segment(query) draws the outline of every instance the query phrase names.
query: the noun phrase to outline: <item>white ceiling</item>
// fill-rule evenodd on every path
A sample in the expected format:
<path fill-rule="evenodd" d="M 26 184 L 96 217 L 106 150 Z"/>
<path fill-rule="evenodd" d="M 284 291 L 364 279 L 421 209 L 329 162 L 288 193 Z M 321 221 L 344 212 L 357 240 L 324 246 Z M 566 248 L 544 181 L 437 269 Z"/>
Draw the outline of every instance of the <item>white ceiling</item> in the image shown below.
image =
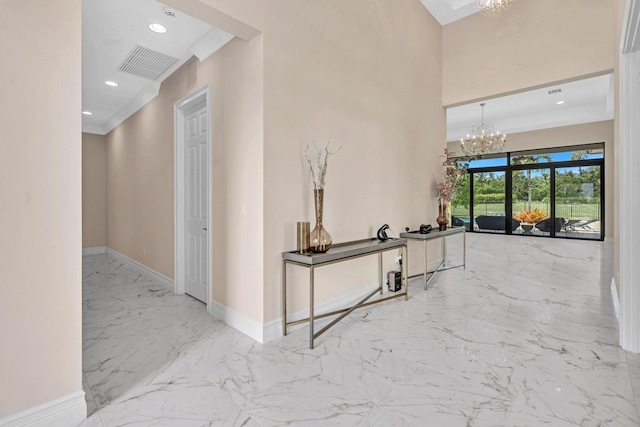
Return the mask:
<path fill-rule="evenodd" d="M 234 36 L 194 18 L 169 8 L 155 0 L 83 0 L 82 58 L 83 70 L 83 111 L 91 111 L 91 116 L 83 115 L 83 132 L 106 134 L 158 94 L 161 82 L 195 54 L 201 62 L 229 41 Z M 119 66 L 136 45 L 166 54 L 179 60 L 154 81 L 119 71 Z M 167 33 L 158 34 L 151 31 L 147 26 L 155 22 L 167 27 Z M 109 87 L 103 83 L 108 80 L 118 82 L 118 87 Z M 168 16 L 165 12 L 172 12 L 176 17 Z"/>
<path fill-rule="evenodd" d="M 92 116 L 83 115 L 83 132 L 106 134 L 148 102 L 157 96 L 161 82 L 194 55 L 202 61 L 229 41 L 234 36 L 194 18 L 169 8 L 155 0 L 83 0 L 83 111 L 92 111 Z M 513 133 L 560 126 L 613 119 L 613 76 L 607 75 L 487 100 L 485 108 L 485 122 L 491 123 L 502 133 Z M 118 67 L 136 45 L 142 46 L 178 58 L 177 62 L 155 81 L 118 71 Z M 447 109 L 447 141 L 453 141 L 465 137 L 473 126 L 481 123 L 480 101 Z M 473 0 L 420 0 L 442 26 L 477 12 Z M 147 26 L 154 22 L 162 23 L 168 30 L 165 34 L 153 33 Z M 114 88 L 103 84 L 108 79 L 120 84 Z M 548 95 L 548 90 L 562 88 L 561 94 Z M 555 105 L 558 100 L 566 101 L 563 105 Z M 175 17 L 168 16 L 166 12 L 172 12 Z"/>
<path fill-rule="evenodd" d="M 422 3 L 436 19 L 441 25 L 445 25 L 457 20 L 473 14 L 479 11 L 474 4 L 474 0 L 421 0 Z"/>
<path fill-rule="evenodd" d="M 573 82 L 472 103 L 447 109 L 447 141 L 454 141 L 465 137 L 470 133 L 472 125 L 480 125 L 482 114 L 480 103 L 485 101 L 485 123 L 492 123 L 496 130 L 502 133 L 513 133 L 613 119 L 613 75 L 607 75 Z M 420 0 L 441 25 L 445 25 L 478 12 L 473 0 Z M 563 90 L 560 94 L 549 95 L 547 91 L 559 88 Z M 555 103 L 561 100 L 566 102 L 561 105 Z"/>
<path fill-rule="evenodd" d="M 481 125 L 482 110 L 479 103 L 485 102 L 484 114 L 485 122 L 493 124 L 496 131 L 507 134 L 570 125 L 594 122 L 613 119 L 613 74 L 585 79 L 497 98 L 472 103 L 447 109 L 447 141 L 454 141 L 468 136 L 472 125 Z M 560 93 L 549 94 L 548 91 L 562 89 Z M 557 101 L 565 101 L 560 106 Z"/>

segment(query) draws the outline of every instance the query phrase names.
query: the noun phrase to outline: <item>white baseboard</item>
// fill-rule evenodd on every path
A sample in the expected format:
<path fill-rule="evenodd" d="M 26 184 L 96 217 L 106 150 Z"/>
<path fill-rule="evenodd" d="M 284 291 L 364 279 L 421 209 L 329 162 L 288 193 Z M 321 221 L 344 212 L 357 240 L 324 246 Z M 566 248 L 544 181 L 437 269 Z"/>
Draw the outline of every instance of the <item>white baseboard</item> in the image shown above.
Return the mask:
<path fill-rule="evenodd" d="M 85 394 L 82 390 L 68 395 L 34 407 L 8 416 L 0 419 L 0 426 L 5 427 L 65 427 L 76 426 L 80 424 L 86 419 L 87 413 Z"/>
<path fill-rule="evenodd" d="M 375 283 L 342 294 L 326 302 L 316 305 L 315 310 L 316 313 L 324 313 L 334 311 L 346 307 L 363 298 L 367 293 L 379 285 Z M 282 317 L 277 318 L 264 324 L 263 332 L 264 342 L 268 342 L 277 338 L 282 337 Z M 309 309 L 307 308 L 288 315 L 289 322 L 309 317 Z M 308 324 L 300 324 L 292 327 L 288 327 L 288 333 L 304 327 Z"/>
<path fill-rule="evenodd" d="M 107 247 L 106 249 L 106 253 L 111 255 L 140 269 L 153 276 L 153 277 L 173 291 L 175 291 L 174 280 L 132 259 L 127 256 L 120 253 L 112 249 Z"/>
<path fill-rule="evenodd" d="M 612 277 L 611 282 L 611 288 L 612 296 L 614 307 L 615 315 L 619 325 L 620 322 L 619 312 L 620 310 L 620 302 L 616 284 L 615 279 L 616 278 Z"/>
<path fill-rule="evenodd" d="M 424 274 L 424 270 L 422 266 L 416 268 L 410 269 L 408 273 L 410 277 L 413 276 L 418 275 L 422 275 Z M 438 260 L 430 262 L 427 269 L 429 272 L 433 271 L 441 265 L 442 259 L 438 259 Z"/>
<path fill-rule="evenodd" d="M 211 300 L 208 307 L 209 314 L 226 323 L 230 326 L 261 343 L 265 342 L 263 336 L 263 324 L 260 322 L 250 318 L 245 315 L 230 308 L 222 305 L 215 301 Z"/>
<path fill-rule="evenodd" d="M 106 254 L 106 247 L 104 246 L 100 246 L 98 247 L 93 247 L 83 248 L 82 253 L 83 256 L 88 255 Z"/>

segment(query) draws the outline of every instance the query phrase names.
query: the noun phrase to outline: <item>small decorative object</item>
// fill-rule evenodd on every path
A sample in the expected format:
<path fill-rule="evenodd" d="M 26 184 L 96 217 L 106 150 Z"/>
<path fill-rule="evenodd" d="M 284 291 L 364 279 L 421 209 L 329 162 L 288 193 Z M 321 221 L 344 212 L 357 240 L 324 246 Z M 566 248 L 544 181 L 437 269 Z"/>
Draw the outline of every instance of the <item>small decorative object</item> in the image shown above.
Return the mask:
<path fill-rule="evenodd" d="M 388 277 L 387 283 L 389 291 L 393 292 L 397 292 L 401 290 L 402 284 L 402 275 L 400 271 L 396 270 L 392 271 L 387 272 L 387 279 Z"/>
<path fill-rule="evenodd" d="M 532 230 L 535 224 L 549 217 L 548 213 L 545 211 L 537 208 L 525 210 L 524 209 L 513 215 L 513 218 L 521 222 L 520 226 L 521 226 L 524 235 L 533 235 Z"/>
<path fill-rule="evenodd" d="M 522 234 L 527 235 L 533 235 L 532 230 L 534 226 L 534 224 L 528 223 L 523 223 L 519 224 L 521 225 L 523 232 Z"/>
<path fill-rule="evenodd" d="M 460 161 L 454 158 L 455 153 L 444 148 L 445 160 L 442 164 L 445 169 L 445 174 L 444 179 L 437 184 L 436 192 L 436 196 L 438 200 L 439 210 L 439 214 L 436 221 L 439 225 L 439 231 L 446 230 L 449 221 L 447 213 L 447 206 L 450 202 L 456 188 L 462 175 L 466 174 L 468 164 Z"/>
<path fill-rule="evenodd" d="M 310 243 L 310 222 L 297 222 L 297 252 L 300 254 L 305 254 L 308 252 Z"/>
<path fill-rule="evenodd" d="M 432 227 L 431 224 L 425 225 L 426 224 L 422 224 L 419 228 L 419 233 L 422 234 L 427 234 L 431 232 L 432 231 Z"/>
<path fill-rule="evenodd" d="M 389 225 L 388 224 L 384 224 L 383 226 L 378 229 L 377 234 L 377 238 L 382 242 L 387 241 L 389 238 L 386 233 L 386 230 L 389 229 Z"/>
<path fill-rule="evenodd" d="M 309 152 L 310 148 L 308 145 L 305 151 L 305 155 L 312 177 L 314 185 L 314 199 L 316 218 L 316 225 L 310 234 L 310 250 L 317 253 L 323 253 L 329 250 L 332 244 L 332 240 L 330 235 L 323 226 L 323 211 L 324 189 L 328 158 L 332 155 L 337 153 L 340 149 L 334 152 L 329 151 L 329 143 L 322 149 L 317 149 L 314 142 L 313 147 L 315 154 L 313 157 L 313 162 Z"/>
<path fill-rule="evenodd" d="M 522 210 L 513 215 L 513 218 L 523 223 L 528 224 L 535 224 L 549 217 L 549 214 L 545 211 L 541 209 L 535 208 L 536 209 Z"/>

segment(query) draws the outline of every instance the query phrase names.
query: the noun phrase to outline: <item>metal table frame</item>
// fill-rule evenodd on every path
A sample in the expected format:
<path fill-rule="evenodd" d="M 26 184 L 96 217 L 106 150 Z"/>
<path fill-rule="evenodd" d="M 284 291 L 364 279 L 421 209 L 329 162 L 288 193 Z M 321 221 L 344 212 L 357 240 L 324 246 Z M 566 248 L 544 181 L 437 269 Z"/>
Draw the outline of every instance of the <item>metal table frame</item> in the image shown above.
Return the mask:
<path fill-rule="evenodd" d="M 411 278 L 423 275 L 424 277 L 424 289 L 427 290 L 427 284 L 436 276 L 438 272 L 450 269 L 462 267 L 466 269 L 466 231 L 464 226 L 459 227 L 453 227 L 443 231 L 434 230 L 426 234 L 422 234 L 418 232 L 413 232 L 401 233 L 399 237 L 411 240 L 423 241 L 424 251 L 424 272 L 419 274 L 413 275 L 408 278 Z M 445 267 L 446 263 L 446 237 L 462 233 L 463 237 L 463 263 L 459 265 Z M 442 239 L 442 245 L 443 257 L 442 261 L 434 271 L 430 272 L 428 270 L 428 262 L 427 241 L 435 239 Z"/>
<path fill-rule="evenodd" d="M 295 251 L 282 253 L 282 284 L 283 288 L 282 295 L 283 318 L 282 323 L 283 335 L 287 336 L 287 327 L 308 322 L 310 327 L 309 336 L 310 348 L 314 349 L 314 340 L 356 309 L 378 303 L 402 297 L 408 300 L 408 249 L 407 240 L 403 238 L 389 240 L 385 242 L 380 242 L 375 238 L 349 242 L 332 246 L 330 250 L 323 254 L 300 254 Z M 375 254 L 378 254 L 378 287 L 352 306 L 322 314 L 315 314 L 314 277 L 316 268 Z M 288 264 L 309 268 L 309 286 L 310 292 L 309 317 L 291 322 L 287 322 L 287 285 L 286 276 Z M 371 301 L 367 301 L 377 293 L 383 295 L 383 253 L 401 248 L 402 254 L 402 262 L 400 266 L 403 287 L 405 291 Z M 341 315 L 318 331 L 314 331 L 314 320 L 340 314 Z"/>

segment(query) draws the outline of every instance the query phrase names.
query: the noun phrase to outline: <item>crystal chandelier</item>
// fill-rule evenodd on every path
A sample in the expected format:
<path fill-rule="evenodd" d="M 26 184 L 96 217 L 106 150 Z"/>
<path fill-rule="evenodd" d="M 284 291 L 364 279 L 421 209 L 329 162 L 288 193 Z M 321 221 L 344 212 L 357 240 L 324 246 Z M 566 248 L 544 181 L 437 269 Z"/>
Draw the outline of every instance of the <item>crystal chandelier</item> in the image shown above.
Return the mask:
<path fill-rule="evenodd" d="M 483 14 L 488 15 L 494 15 L 500 13 L 510 7 L 512 3 L 517 0 L 475 0 L 475 6 L 482 11 Z"/>
<path fill-rule="evenodd" d="M 467 139 L 461 139 L 461 148 L 464 155 L 473 157 L 503 151 L 506 141 L 506 135 L 500 135 L 500 132 L 494 131 L 493 125 L 484 123 L 484 109 L 485 103 L 481 103 L 482 111 L 482 122 L 481 126 L 472 126 L 471 131 L 471 135 L 467 135 Z"/>

